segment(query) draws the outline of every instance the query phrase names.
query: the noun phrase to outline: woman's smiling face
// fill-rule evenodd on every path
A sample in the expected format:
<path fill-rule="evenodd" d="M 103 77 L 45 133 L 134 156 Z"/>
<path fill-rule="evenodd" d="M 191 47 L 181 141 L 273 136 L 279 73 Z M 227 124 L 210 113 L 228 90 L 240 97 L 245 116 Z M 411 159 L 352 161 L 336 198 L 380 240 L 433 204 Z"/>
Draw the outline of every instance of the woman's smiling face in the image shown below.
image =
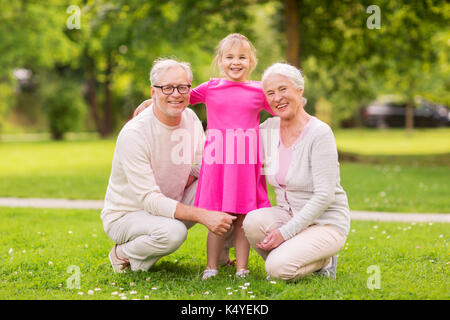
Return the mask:
<path fill-rule="evenodd" d="M 227 80 L 239 82 L 243 82 L 248 80 L 249 72 L 251 63 L 250 58 L 250 48 L 247 43 L 243 42 L 232 44 L 224 50 L 220 60 L 220 67 L 225 76 Z"/>
<path fill-rule="evenodd" d="M 268 76 L 263 83 L 263 89 L 269 104 L 275 115 L 280 117 L 283 120 L 289 120 L 294 117 L 297 111 L 302 106 L 302 99 L 303 89 L 296 88 L 292 82 L 287 77 L 275 73 Z"/>

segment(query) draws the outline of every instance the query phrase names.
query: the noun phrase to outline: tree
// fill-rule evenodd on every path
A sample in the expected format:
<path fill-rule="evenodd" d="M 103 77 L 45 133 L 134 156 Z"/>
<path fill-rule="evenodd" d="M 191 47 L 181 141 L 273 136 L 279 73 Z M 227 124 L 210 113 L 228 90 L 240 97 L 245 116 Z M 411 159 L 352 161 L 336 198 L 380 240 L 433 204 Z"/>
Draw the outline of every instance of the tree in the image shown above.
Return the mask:
<path fill-rule="evenodd" d="M 381 0 L 375 2 L 381 12 L 381 25 L 379 29 L 370 29 L 366 23 L 370 15 L 367 10 L 374 1 L 353 2 L 349 1 L 339 1 L 283 0 L 284 11 L 279 17 L 283 25 L 287 43 L 294 44 L 287 48 L 287 61 L 304 69 L 311 82 L 319 81 L 319 85 L 315 84 L 316 89 L 330 99 L 339 111 L 339 118 L 344 118 L 359 106 L 359 102 L 383 92 L 391 92 L 402 93 L 408 102 L 408 130 L 412 130 L 413 124 L 412 109 L 414 96 L 418 93 L 426 94 L 434 90 L 418 79 L 431 78 L 439 82 L 442 89 L 449 86 L 441 71 L 441 66 L 449 64 L 442 61 L 444 51 L 448 51 L 448 23 L 450 12 L 449 4 L 444 1 L 422 1 L 418 2 Z"/>

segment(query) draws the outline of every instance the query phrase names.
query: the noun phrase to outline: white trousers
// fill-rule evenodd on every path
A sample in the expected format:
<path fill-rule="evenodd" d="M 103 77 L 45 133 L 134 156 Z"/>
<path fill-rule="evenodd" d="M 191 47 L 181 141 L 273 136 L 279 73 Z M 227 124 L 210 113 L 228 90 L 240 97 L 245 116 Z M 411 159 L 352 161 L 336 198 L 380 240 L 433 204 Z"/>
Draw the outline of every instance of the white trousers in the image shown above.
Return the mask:
<path fill-rule="evenodd" d="M 141 270 L 146 271 L 162 257 L 170 254 L 179 248 L 185 240 L 187 236 L 188 229 L 194 225 L 194 222 L 182 221 L 161 216 L 155 216 L 145 211 L 134 211 L 126 214 L 122 217 L 111 224 L 107 234 L 114 242 L 118 244 L 121 251 L 126 255 L 130 262 L 131 271 Z M 187 205 L 193 205 L 198 181 L 196 179 L 185 191 L 181 202 Z"/>
<path fill-rule="evenodd" d="M 286 280 L 296 280 L 323 268 L 329 263 L 330 257 L 336 254 L 343 246 L 346 240 L 346 236 L 336 228 L 330 225 L 311 225 L 292 238 L 284 242 L 276 248 L 270 251 L 266 251 L 259 249 L 256 245 L 264 239 L 270 231 L 280 227 L 288 222 L 292 217 L 287 210 L 277 207 L 268 207 L 255 210 L 248 213 L 243 223 L 243 227 L 248 240 L 252 247 L 262 256 L 265 261 L 265 267 L 266 271 L 271 277 Z"/>

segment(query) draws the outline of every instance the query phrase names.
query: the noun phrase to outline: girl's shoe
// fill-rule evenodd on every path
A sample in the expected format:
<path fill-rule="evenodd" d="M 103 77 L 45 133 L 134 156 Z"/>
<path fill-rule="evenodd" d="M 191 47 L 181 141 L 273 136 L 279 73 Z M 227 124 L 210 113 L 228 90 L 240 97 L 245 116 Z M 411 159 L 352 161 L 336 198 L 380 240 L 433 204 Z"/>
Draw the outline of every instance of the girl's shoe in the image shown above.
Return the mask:
<path fill-rule="evenodd" d="M 235 273 L 235 276 L 238 277 L 244 278 L 249 274 L 249 270 L 245 269 L 241 269 Z"/>
<path fill-rule="evenodd" d="M 216 269 L 212 269 L 206 268 L 208 269 L 205 269 L 202 276 L 202 280 L 206 280 L 212 277 L 214 277 L 218 274 L 218 270 Z"/>

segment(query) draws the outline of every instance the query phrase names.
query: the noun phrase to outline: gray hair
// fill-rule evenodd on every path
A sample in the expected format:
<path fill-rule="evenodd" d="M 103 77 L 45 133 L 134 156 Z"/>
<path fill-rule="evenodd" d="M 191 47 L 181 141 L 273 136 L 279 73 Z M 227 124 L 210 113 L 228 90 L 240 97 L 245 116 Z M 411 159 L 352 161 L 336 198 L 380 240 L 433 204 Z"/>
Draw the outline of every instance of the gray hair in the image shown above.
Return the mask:
<path fill-rule="evenodd" d="M 182 68 L 186 71 L 188 77 L 189 83 L 190 84 L 192 83 L 193 75 L 192 71 L 190 67 L 190 64 L 186 62 L 180 62 L 176 60 L 172 59 L 164 58 L 158 58 L 158 59 L 154 61 L 153 65 L 150 72 L 150 80 L 151 84 L 157 84 L 160 77 L 164 72 L 173 67 L 178 66 Z"/>
<path fill-rule="evenodd" d="M 298 89 L 304 89 L 305 81 L 301 71 L 297 68 L 287 63 L 275 63 L 267 68 L 264 72 L 262 76 L 262 83 L 266 80 L 268 76 L 272 74 L 276 74 L 281 75 L 287 77 L 290 82 Z M 303 97 L 303 106 L 307 104 L 307 99 Z"/>

